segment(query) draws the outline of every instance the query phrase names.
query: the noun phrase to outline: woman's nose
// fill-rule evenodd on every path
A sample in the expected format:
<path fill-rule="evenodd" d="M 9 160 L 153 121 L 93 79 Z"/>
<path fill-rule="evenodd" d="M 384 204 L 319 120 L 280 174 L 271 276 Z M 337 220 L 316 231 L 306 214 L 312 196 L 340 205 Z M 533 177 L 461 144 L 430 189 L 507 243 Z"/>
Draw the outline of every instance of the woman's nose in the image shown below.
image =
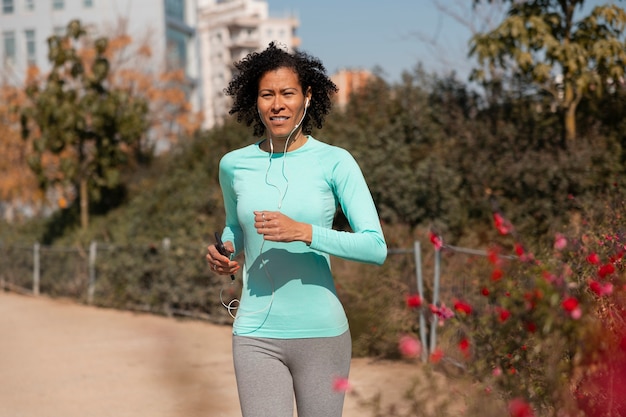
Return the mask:
<path fill-rule="evenodd" d="M 278 97 L 276 97 L 273 102 L 271 108 L 274 111 L 278 111 L 282 109 L 283 108 L 283 104 L 282 100 Z"/>

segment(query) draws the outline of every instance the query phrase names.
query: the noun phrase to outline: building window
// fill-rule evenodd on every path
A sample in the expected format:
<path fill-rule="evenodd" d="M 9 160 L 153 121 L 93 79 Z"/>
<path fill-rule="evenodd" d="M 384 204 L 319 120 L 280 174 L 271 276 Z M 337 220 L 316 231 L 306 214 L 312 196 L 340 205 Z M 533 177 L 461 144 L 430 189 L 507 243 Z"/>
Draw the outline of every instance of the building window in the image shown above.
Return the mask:
<path fill-rule="evenodd" d="M 92 0 L 83 0 L 83 6 L 86 8 L 92 8 L 94 4 L 94 1 Z"/>
<path fill-rule="evenodd" d="M 165 6 L 166 16 L 174 18 L 184 21 L 184 0 L 165 0 Z"/>
<path fill-rule="evenodd" d="M 168 28 L 166 36 L 167 38 L 167 55 L 166 59 L 167 63 L 167 68 L 170 70 L 184 69 L 186 67 L 187 59 L 187 36 L 181 32 Z"/>
<path fill-rule="evenodd" d="M 2 0 L 2 10 L 3 14 L 12 14 L 14 11 L 14 0 Z"/>
<path fill-rule="evenodd" d="M 4 31 L 3 34 L 3 60 L 4 64 L 11 64 L 15 63 L 16 53 L 16 44 L 15 33 L 12 31 Z"/>
<path fill-rule="evenodd" d="M 25 10 L 28 11 L 34 11 L 35 5 L 35 1 L 33 0 L 25 0 Z"/>
<path fill-rule="evenodd" d="M 27 65 L 36 65 L 36 47 L 35 30 L 25 30 L 26 45 Z"/>
<path fill-rule="evenodd" d="M 64 8 L 64 0 L 52 0 L 52 9 L 55 10 L 63 10 Z"/>

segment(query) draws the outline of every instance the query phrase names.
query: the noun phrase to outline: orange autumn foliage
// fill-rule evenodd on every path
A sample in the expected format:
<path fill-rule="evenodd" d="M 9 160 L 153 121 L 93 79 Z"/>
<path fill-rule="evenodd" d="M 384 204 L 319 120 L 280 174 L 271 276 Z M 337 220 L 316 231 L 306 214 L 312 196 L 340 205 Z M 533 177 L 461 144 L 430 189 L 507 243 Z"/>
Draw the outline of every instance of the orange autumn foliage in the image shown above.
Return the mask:
<path fill-rule="evenodd" d="M 183 69 L 167 70 L 160 72 L 151 69 L 154 65 L 150 33 L 136 43 L 127 33 L 124 23 L 120 22 L 109 39 L 106 55 L 111 65 L 109 80 L 113 88 L 126 90 L 130 95 L 145 97 L 150 104 L 150 123 L 153 136 L 166 141 L 171 144 L 176 143 L 180 136 L 190 136 L 202 126 L 202 113 L 192 111 L 187 91 L 192 89 Z M 84 52 L 84 56 L 87 60 L 96 55 L 92 52 Z"/>
<path fill-rule="evenodd" d="M 0 198 L 5 204 L 13 202 L 28 203 L 39 201 L 43 196 L 38 188 L 35 176 L 28 166 L 29 149 L 21 138 L 19 116 L 15 110 L 25 99 L 23 92 L 17 88 L 5 85 L 0 87 L 0 135 L 1 139 L 0 144 Z"/>

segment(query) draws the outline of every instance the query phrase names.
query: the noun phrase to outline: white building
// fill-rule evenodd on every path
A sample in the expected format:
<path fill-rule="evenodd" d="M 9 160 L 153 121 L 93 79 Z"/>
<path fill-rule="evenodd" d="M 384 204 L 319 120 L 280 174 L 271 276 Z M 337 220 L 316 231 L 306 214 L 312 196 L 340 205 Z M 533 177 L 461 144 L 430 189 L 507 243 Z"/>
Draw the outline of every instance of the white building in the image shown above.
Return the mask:
<path fill-rule="evenodd" d="M 49 70 L 47 38 L 54 34 L 60 35 L 65 33 L 66 26 L 71 20 L 76 19 L 89 28 L 93 36 L 110 36 L 121 24 L 125 24 L 127 32 L 133 39 L 150 39 L 154 60 L 154 70 L 159 71 L 176 68 L 184 68 L 190 79 L 198 79 L 199 69 L 195 40 L 196 9 L 193 0 L 21 0 L 1 0 L 0 27 L 2 39 L 0 43 L 0 55 L 2 59 L 2 73 L 6 82 L 22 83 L 29 65 L 36 65 L 44 74 Z"/>
<path fill-rule="evenodd" d="M 36 65 L 44 74 L 49 70 L 47 38 L 54 34 L 64 34 L 67 23 L 77 18 L 92 31 L 94 36 L 110 36 L 121 21 L 125 24 L 129 35 L 136 40 L 149 38 L 154 64 L 148 70 L 161 72 L 167 69 L 184 68 L 191 88 L 188 92 L 192 107 L 205 113 L 203 127 L 209 128 L 222 121 L 228 110 L 228 102 L 222 91 L 232 77 L 233 63 L 249 52 L 265 48 L 273 39 L 292 49 L 300 43 L 294 35 L 298 22 L 293 17 L 269 18 L 267 1 L 261 0 L 0 0 L 0 82 L 22 85 L 29 66 Z"/>
<path fill-rule="evenodd" d="M 197 31 L 200 41 L 202 91 L 205 128 L 221 122 L 228 115 L 229 99 L 222 92 L 232 77 L 234 68 L 233 63 L 240 60 L 250 52 L 262 50 L 273 40 L 289 49 L 299 46 L 299 39 L 294 35 L 299 23 L 294 17 L 274 18 L 269 16 L 267 1 L 251 0 L 198 0 L 198 22 Z"/>

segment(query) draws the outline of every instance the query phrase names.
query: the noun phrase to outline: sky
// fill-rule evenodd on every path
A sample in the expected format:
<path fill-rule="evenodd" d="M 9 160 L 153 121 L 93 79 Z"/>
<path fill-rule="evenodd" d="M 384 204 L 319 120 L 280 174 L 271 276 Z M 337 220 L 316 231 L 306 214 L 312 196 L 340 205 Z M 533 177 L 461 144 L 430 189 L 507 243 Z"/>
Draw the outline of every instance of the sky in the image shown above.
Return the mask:
<path fill-rule="evenodd" d="M 476 12 L 472 12 L 472 0 L 268 0 L 270 16 L 283 17 L 292 14 L 300 21 L 296 34 L 301 38 L 300 49 L 321 59 L 330 75 L 341 69 L 382 69 L 384 78 L 391 82 L 399 81 L 403 71 L 411 71 L 420 62 L 428 72 L 447 74 L 454 71 L 460 80 L 466 80 L 477 60 L 467 57 L 469 41 L 472 33 L 488 31 L 504 18 L 505 9 L 499 6 L 485 6 Z M 600 0 L 587 0 L 586 8 L 597 4 L 611 2 Z"/>

